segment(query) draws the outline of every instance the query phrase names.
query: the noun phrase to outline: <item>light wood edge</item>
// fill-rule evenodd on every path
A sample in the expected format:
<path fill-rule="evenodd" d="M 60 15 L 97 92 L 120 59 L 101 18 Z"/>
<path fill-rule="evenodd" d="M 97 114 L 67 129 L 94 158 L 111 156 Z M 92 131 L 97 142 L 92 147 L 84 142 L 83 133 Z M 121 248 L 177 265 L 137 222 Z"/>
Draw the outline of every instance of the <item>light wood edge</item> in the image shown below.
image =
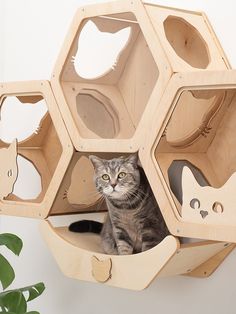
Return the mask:
<path fill-rule="evenodd" d="M 201 278 L 205 278 L 211 276 L 223 262 L 228 255 L 234 250 L 236 245 L 234 244 L 229 244 L 226 248 L 221 251 L 201 265 L 193 270 L 192 272 L 185 274 L 183 274 L 183 276 L 187 276 Z"/>
<path fill-rule="evenodd" d="M 40 231 L 49 248 L 62 272 L 67 276 L 76 279 L 93 282 L 97 282 L 93 276 L 90 268 L 91 257 L 95 256 L 100 260 L 105 260 L 111 257 L 112 263 L 112 277 L 106 282 L 103 284 L 133 290 L 142 290 L 149 286 L 150 284 L 172 257 L 180 247 L 178 239 L 172 236 L 167 237 L 157 246 L 152 249 L 142 253 L 133 255 L 122 256 L 101 254 L 82 249 L 75 246 L 57 234 L 50 222 L 45 220 L 40 222 Z M 148 263 L 148 267 L 146 270 L 142 267 Z M 139 270 L 143 268 L 143 272 Z"/>
<path fill-rule="evenodd" d="M 177 73 L 172 76 L 159 105 L 153 114 L 149 129 L 152 131 L 143 143 L 139 151 L 139 157 L 153 191 L 158 202 L 165 220 L 171 233 L 176 236 L 190 237 L 198 239 L 207 239 L 219 241 L 236 242 L 236 226 L 227 226 L 227 227 L 220 225 L 209 226 L 197 223 L 189 223 L 181 221 L 181 217 L 176 214 L 178 211 L 159 167 L 154 156 L 156 146 L 167 123 L 166 118 L 170 113 L 174 106 L 174 99 L 185 89 L 208 89 L 211 87 L 212 89 L 229 88 L 236 88 L 236 70 L 223 70 L 221 71 L 205 71 Z"/>
<path fill-rule="evenodd" d="M 141 0 L 133 1 L 120 0 L 115 2 L 91 5 L 79 8 L 72 22 L 57 60 L 52 74 L 51 81 L 53 92 L 59 104 L 60 102 L 60 110 L 75 148 L 80 151 L 96 151 L 100 152 L 104 151 L 111 152 L 116 152 L 116 148 L 119 146 L 120 151 L 129 153 L 136 152 L 147 135 L 147 133 L 143 131 L 148 129 L 149 123 L 149 119 L 158 103 L 172 74 L 169 62 L 164 51 L 161 46 L 158 38 L 151 23 Z M 129 12 L 134 13 L 139 23 L 141 29 L 148 44 L 149 48 L 158 67 L 159 71 L 159 75 L 158 79 L 136 131 L 133 137 L 128 139 L 85 139 L 81 138 L 72 117 L 60 84 L 60 77 L 71 45 L 76 35 L 79 24 L 85 19 L 99 15 L 118 14 L 125 12 Z"/>
<path fill-rule="evenodd" d="M 201 12 L 202 17 L 203 17 L 206 24 L 212 36 L 215 43 L 218 48 L 226 66 L 228 69 L 232 69 L 232 67 L 226 54 L 216 34 L 208 17 L 205 12 Z"/>
<path fill-rule="evenodd" d="M 188 13 L 189 14 L 200 15 L 200 16 L 202 15 L 202 11 L 198 11 L 190 10 L 182 9 L 174 7 L 165 6 L 163 5 L 159 5 L 149 2 L 145 0 L 146 1 L 143 1 L 144 6 L 145 4 L 156 7 L 166 9 L 175 11 L 180 12 Z"/>
<path fill-rule="evenodd" d="M 34 81 L 28 81 L 14 82 L 0 83 L 0 98 L 6 95 L 15 96 L 20 95 L 24 96 L 37 94 L 42 95 L 46 103 L 53 123 L 57 132 L 62 148 L 62 153 L 55 171 L 42 202 L 38 203 L 10 201 L 4 201 L 1 205 L 1 214 L 37 218 L 46 218 L 48 215 L 62 180 L 73 154 L 74 149 L 64 124 L 51 88 L 50 82 L 45 80 L 36 80 Z"/>
<path fill-rule="evenodd" d="M 220 41 L 216 42 L 216 34 L 212 30 L 212 28 L 210 24 L 206 22 L 205 18 L 202 12 L 198 12 L 185 10 L 174 8 L 162 6 L 158 6 L 150 4 L 144 4 L 148 15 L 152 15 L 150 13 L 153 7 L 157 8 L 161 11 L 167 10 L 168 11 L 173 11 L 173 15 L 175 15 L 184 19 L 191 25 L 195 28 L 206 44 L 208 52 L 209 59 L 209 63 L 206 69 L 197 68 L 193 67 L 187 62 L 177 55 L 166 38 L 165 32 L 161 24 L 163 22 L 160 17 L 158 21 L 160 27 L 158 27 L 153 20 L 153 17 L 151 17 L 151 21 L 156 32 L 158 37 L 159 37 L 164 50 L 171 65 L 171 68 L 174 73 L 188 71 L 205 71 L 220 70 L 227 69 L 224 59 L 222 62 L 222 52 L 223 54 L 223 60 L 225 55 L 219 42 Z M 196 18 L 202 18 L 200 22 L 193 23 L 194 19 L 196 22 Z M 170 12 L 169 13 L 165 12 L 164 15 L 168 16 Z"/>

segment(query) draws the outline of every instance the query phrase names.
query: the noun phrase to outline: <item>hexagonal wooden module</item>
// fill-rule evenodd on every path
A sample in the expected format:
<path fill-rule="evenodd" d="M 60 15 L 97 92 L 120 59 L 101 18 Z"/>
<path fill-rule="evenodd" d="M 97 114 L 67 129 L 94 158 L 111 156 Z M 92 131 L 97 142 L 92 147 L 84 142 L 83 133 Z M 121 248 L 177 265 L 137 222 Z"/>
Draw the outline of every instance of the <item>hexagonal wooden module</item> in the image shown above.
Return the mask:
<path fill-rule="evenodd" d="M 169 228 L 173 234 L 181 236 L 232 242 L 236 242 L 236 213 L 234 209 L 236 201 L 234 189 L 236 184 L 235 180 L 236 162 L 235 151 L 236 103 L 235 99 L 236 91 L 236 71 L 230 70 L 229 71 L 184 73 L 174 75 L 167 88 L 160 107 L 155 112 L 152 128 L 153 132 L 148 143 L 141 151 L 141 159 L 145 170 Z"/>
<path fill-rule="evenodd" d="M 159 103 L 168 81 L 172 74 L 179 71 L 228 69 L 229 65 L 221 47 L 206 17 L 203 13 L 174 9 L 143 3 L 139 0 L 131 1 L 124 0 L 103 4 L 91 5 L 79 9 L 72 23 L 55 66 L 52 78 L 52 85 L 64 119 L 75 147 L 79 151 L 106 151 L 115 152 L 118 144 L 121 152 L 132 152 L 137 151 L 140 144 L 148 135 L 150 119 L 155 108 Z"/>
<path fill-rule="evenodd" d="M 47 216 L 51 208 L 56 195 L 73 153 L 73 147 L 63 122 L 49 83 L 48 81 L 33 81 L 31 82 L 3 83 L 0 86 L 0 106 L 1 110 L 0 133 L 0 146 L 1 172 L 0 201 L 1 213 L 7 215 L 11 215 L 43 218 Z M 31 190 L 32 185 L 39 187 Z"/>
<path fill-rule="evenodd" d="M 162 96 L 173 74 L 180 71 L 189 72 L 193 71 L 224 70 L 230 68 L 223 51 L 206 17 L 203 13 L 174 9 L 143 3 L 139 0 L 131 1 L 122 0 L 114 2 L 89 6 L 79 9 L 72 23 L 62 48 L 52 76 L 52 87 L 66 125 L 76 150 L 61 185 L 51 211 L 53 215 L 60 214 L 81 213 L 80 218 L 84 219 L 83 213 L 89 213 L 89 219 L 102 220 L 103 213 L 99 213 L 107 208 L 96 193 L 93 181 L 93 169 L 87 157 L 91 153 L 107 159 L 137 151 L 148 141 L 152 127 L 158 134 L 157 124 L 165 109 L 162 104 Z M 212 273 L 235 246 L 224 243 L 207 241 L 184 244 L 180 244 L 177 238 L 170 235 L 154 248 L 143 253 L 125 256 L 117 256 L 107 255 L 102 252 L 99 235 L 89 234 L 75 234 L 68 231 L 68 225 L 59 226 L 51 219 L 41 223 L 41 229 L 47 243 L 63 273 L 70 277 L 95 282 L 102 282 L 109 285 L 138 290 L 147 287 L 156 276 L 183 274 L 204 277 Z M 147 150 L 140 149 L 141 162 L 150 177 L 150 146 Z M 214 110 L 216 111 L 224 96 L 219 93 Z M 156 176 L 151 182 L 154 192 Z"/>
<path fill-rule="evenodd" d="M 168 83 L 175 72 L 183 71 L 208 72 L 208 70 L 225 70 L 229 68 L 227 60 L 204 14 L 146 4 L 138 0 L 132 1 L 123 0 L 114 2 L 90 6 L 79 9 L 71 26 L 52 75 L 52 92 L 48 82 L 39 82 L 3 84 L 1 88 L 1 119 L 5 105 L 11 105 L 9 98 L 14 97 L 21 107 L 36 108 L 41 101 L 45 101 L 41 118 L 23 138 L 18 137 L 18 129 L 6 139 L 1 129 L 1 165 L 6 184 L 0 187 L 0 199 L 2 213 L 30 217 L 43 217 L 74 214 L 89 214 L 89 218 L 102 220 L 104 213 L 107 209 L 95 189 L 93 181 L 93 168 L 88 158 L 89 153 L 108 159 L 140 150 L 141 162 L 150 180 L 159 203 L 158 185 L 162 191 L 162 198 L 167 184 L 155 175 L 157 162 L 150 164 L 150 153 L 154 140 L 145 146 L 150 137 L 150 130 L 159 136 L 159 131 L 168 113 L 165 105 L 169 106 L 172 100 L 165 101 L 172 83 L 176 81 L 175 77 Z M 181 274 L 204 277 L 209 276 L 232 250 L 235 246 L 224 242 L 203 241 L 194 243 L 180 244 L 178 238 L 170 235 L 150 250 L 137 254 L 122 256 L 105 255 L 102 251 L 99 235 L 89 234 L 74 234 L 68 230 L 68 224 L 59 227 L 53 220 L 55 216 L 41 222 L 41 229 L 45 239 L 63 273 L 70 277 L 95 282 L 101 282 L 109 285 L 138 290 L 147 287 L 156 276 L 163 276 Z M 201 90 L 187 92 L 187 100 L 183 98 L 183 107 L 191 98 L 203 100 L 197 116 L 201 122 L 201 133 L 196 125 L 192 130 L 190 125 L 176 133 L 176 122 L 183 111 L 177 112 L 177 117 L 162 135 L 168 139 L 168 146 L 175 152 L 187 145 L 195 145 L 202 132 L 208 138 L 207 133 L 211 127 L 212 118 L 225 109 L 231 98 L 233 92 L 219 91 L 202 92 Z M 26 199 L 22 191 L 16 189 L 23 169 L 20 164 L 20 157 L 30 164 L 39 178 L 41 192 L 33 191 L 31 197 Z M 173 216 L 178 212 L 161 200 L 160 204 L 165 218 L 172 231 Z M 209 85 L 208 79 L 209 74 L 198 86 Z M 64 120 L 76 151 L 74 150 L 62 120 Z M 222 204 L 215 202 L 214 211 L 220 211 Z M 159 151 L 160 145 L 156 144 L 156 157 L 159 163 Z M 25 124 L 30 124 L 33 116 L 29 115 Z M 53 97 L 54 93 L 59 106 L 62 118 Z M 18 119 L 11 121 L 14 130 Z M 187 236 L 192 237 L 197 233 L 189 232 Z M 206 149 L 206 142 L 199 150 Z M 201 202 L 194 199 L 194 206 Z M 220 73 L 219 82 L 224 83 Z M 14 111 L 16 117 L 23 116 Z M 174 203 L 171 195 L 170 204 Z M 205 168 L 205 157 L 202 164 Z"/>

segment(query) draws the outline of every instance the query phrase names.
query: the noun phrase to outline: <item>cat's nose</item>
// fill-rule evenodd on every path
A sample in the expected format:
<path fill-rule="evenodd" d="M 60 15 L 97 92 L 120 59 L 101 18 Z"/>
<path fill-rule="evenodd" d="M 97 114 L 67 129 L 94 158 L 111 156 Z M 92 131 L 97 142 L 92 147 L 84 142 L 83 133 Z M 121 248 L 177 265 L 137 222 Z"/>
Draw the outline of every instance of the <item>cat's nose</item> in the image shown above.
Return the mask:
<path fill-rule="evenodd" d="M 116 183 L 112 183 L 111 185 L 114 190 L 117 184 Z"/>

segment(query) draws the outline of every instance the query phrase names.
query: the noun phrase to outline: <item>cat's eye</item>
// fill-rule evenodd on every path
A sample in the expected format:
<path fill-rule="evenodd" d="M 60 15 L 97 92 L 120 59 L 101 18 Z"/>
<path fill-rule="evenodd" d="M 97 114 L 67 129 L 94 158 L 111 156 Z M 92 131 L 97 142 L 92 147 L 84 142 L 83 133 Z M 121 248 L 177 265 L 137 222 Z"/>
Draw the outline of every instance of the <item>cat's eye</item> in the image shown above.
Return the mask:
<path fill-rule="evenodd" d="M 118 174 L 118 178 L 121 179 L 125 177 L 126 175 L 126 173 L 125 172 L 121 172 Z"/>
<path fill-rule="evenodd" d="M 108 174 L 103 174 L 102 177 L 103 180 L 108 181 L 110 178 Z"/>
<path fill-rule="evenodd" d="M 200 201 L 197 199 L 195 198 L 191 200 L 190 203 L 190 207 L 194 209 L 199 209 L 200 207 Z"/>
<path fill-rule="evenodd" d="M 8 170 L 7 175 L 9 176 L 7 177 L 12 177 L 13 173 L 12 169 Z"/>

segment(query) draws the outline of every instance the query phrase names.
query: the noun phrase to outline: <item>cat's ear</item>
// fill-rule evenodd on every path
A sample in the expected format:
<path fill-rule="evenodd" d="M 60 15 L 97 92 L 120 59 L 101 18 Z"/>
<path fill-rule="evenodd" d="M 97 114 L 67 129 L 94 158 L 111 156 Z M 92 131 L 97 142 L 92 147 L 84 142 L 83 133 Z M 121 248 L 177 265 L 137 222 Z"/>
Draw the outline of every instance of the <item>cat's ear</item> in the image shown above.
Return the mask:
<path fill-rule="evenodd" d="M 182 176 L 182 187 L 183 191 L 189 190 L 191 191 L 195 188 L 200 187 L 200 186 L 196 180 L 191 170 L 186 166 L 183 167 Z"/>
<path fill-rule="evenodd" d="M 130 163 L 136 168 L 138 164 L 138 154 L 136 153 L 137 154 L 133 154 L 129 156 L 126 158 L 126 162 Z"/>
<path fill-rule="evenodd" d="M 92 163 L 95 169 L 100 167 L 103 166 L 103 159 L 100 158 L 94 155 L 89 155 L 88 159 L 89 157 L 89 159 Z"/>

